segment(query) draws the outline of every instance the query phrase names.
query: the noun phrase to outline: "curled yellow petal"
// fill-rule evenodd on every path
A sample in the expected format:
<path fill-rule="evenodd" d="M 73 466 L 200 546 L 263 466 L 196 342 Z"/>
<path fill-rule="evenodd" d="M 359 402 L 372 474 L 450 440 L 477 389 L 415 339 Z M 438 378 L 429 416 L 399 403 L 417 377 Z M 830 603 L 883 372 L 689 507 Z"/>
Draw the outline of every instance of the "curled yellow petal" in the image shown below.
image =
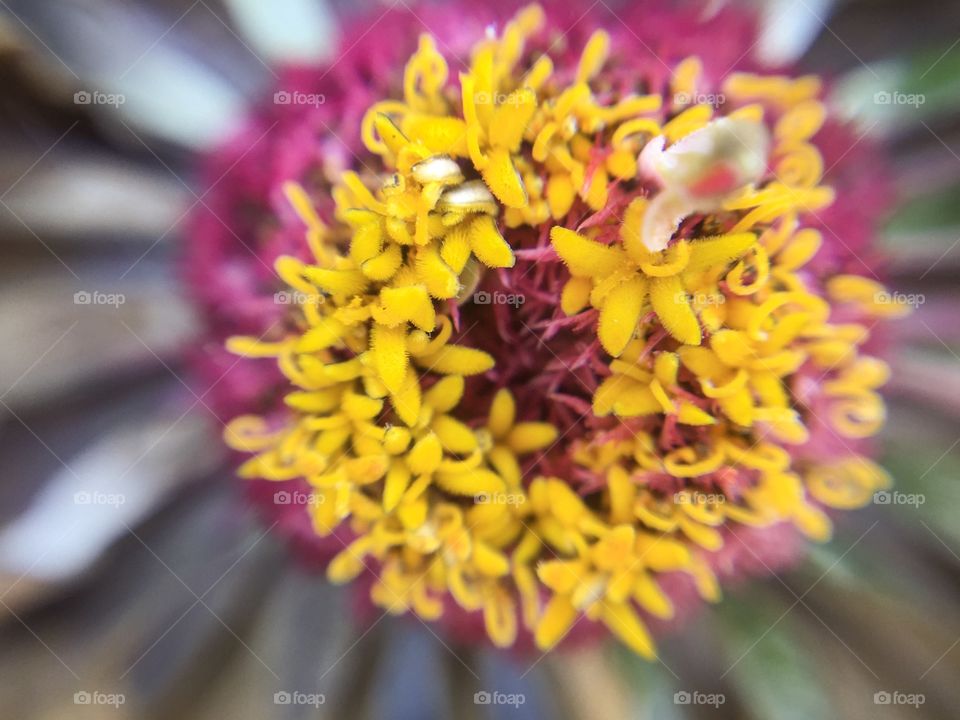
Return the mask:
<path fill-rule="evenodd" d="M 466 232 L 466 236 L 473 254 L 485 265 L 492 268 L 502 268 L 513 267 L 515 260 L 512 250 L 497 228 L 495 218 L 485 214 L 477 214 L 469 223 Z"/>
<path fill-rule="evenodd" d="M 626 254 L 616 248 L 599 243 L 570 230 L 558 226 L 551 229 L 550 235 L 553 247 L 574 276 L 585 277 L 603 278 L 610 275 L 623 266 Z"/>
<path fill-rule="evenodd" d="M 319 288 L 333 295 L 351 296 L 359 294 L 366 290 L 369 284 L 369 280 L 360 270 L 334 270 L 309 266 L 306 266 L 303 271 L 304 275 Z"/>
<path fill-rule="evenodd" d="M 487 426 L 494 438 L 504 438 L 514 423 L 516 407 L 512 394 L 504 387 L 497 392 L 491 405 Z"/>
<path fill-rule="evenodd" d="M 484 602 L 483 613 L 486 632 L 495 646 L 503 648 L 511 646 L 515 641 L 517 633 L 517 614 L 515 602 L 509 594 L 502 588 L 496 587 Z"/>
<path fill-rule="evenodd" d="M 456 407 L 463 395 L 465 385 L 463 376 L 449 375 L 441 379 L 424 394 L 424 401 L 439 413 L 448 413 Z"/>
<path fill-rule="evenodd" d="M 460 283 L 456 273 L 443 259 L 435 244 L 430 244 L 419 249 L 416 257 L 415 266 L 418 279 L 422 282 L 431 296 L 438 299 L 448 299 L 456 296 L 460 289 Z"/>
<path fill-rule="evenodd" d="M 526 422 L 515 425 L 508 435 L 507 442 L 513 451 L 520 455 L 544 449 L 554 442 L 558 434 L 557 429 L 549 423 L 541 422 Z"/>
<path fill-rule="evenodd" d="M 412 427 L 416 424 L 420 413 L 422 398 L 419 380 L 416 373 L 412 367 L 408 367 L 407 374 L 399 392 L 390 394 L 391 403 L 399 417 L 407 426 Z"/>
<path fill-rule="evenodd" d="M 689 297 L 680 279 L 675 276 L 652 279 L 650 286 L 650 300 L 660 322 L 671 336 L 688 345 L 699 345 L 702 339 L 700 326 L 691 306 Z"/>
<path fill-rule="evenodd" d="M 610 355 L 617 357 L 622 353 L 633 336 L 640 318 L 646 291 L 646 282 L 640 277 L 634 277 L 622 283 L 608 294 L 602 306 L 599 319 L 598 336 L 603 347 Z"/>
<path fill-rule="evenodd" d="M 601 619 L 608 629 L 637 654 L 652 660 L 655 656 L 655 646 L 646 628 L 633 609 L 627 603 L 619 604 L 604 602 L 601 611 Z"/>
<path fill-rule="evenodd" d="M 756 244 L 756 236 L 751 233 L 739 233 L 697 240 L 690 243 L 690 258 L 687 264 L 687 271 L 699 271 L 722 267 L 741 257 L 752 247 Z"/>
<path fill-rule="evenodd" d="M 450 374 L 466 376 L 481 374 L 492 368 L 495 362 L 492 356 L 480 350 L 447 344 L 436 353 L 420 356 L 416 358 L 417 363 L 428 370 L 441 374 Z"/>
<path fill-rule="evenodd" d="M 462 455 L 468 455 L 477 448 L 477 440 L 473 431 L 466 425 L 448 415 L 440 415 L 433 420 L 432 427 L 444 448 L 450 452 Z"/>
<path fill-rule="evenodd" d="M 482 469 L 476 469 L 465 472 L 438 472 L 435 477 L 437 484 L 447 491 L 456 495 L 471 496 L 491 495 L 503 491 L 505 487 L 501 478 L 491 471 Z"/>
<path fill-rule="evenodd" d="M 580 277 L 571 277 L 564 286 L 561 296 L 561 308 L 566 315 L 573 315 L 581 311 L 588 305 L 590 296 L 593 286 L 590 278 Z"/>
<path fill-rule="evenodd" d="M 576 621 L 578 611 L 567 596 L 555 595 L 547 604 L 535 632 L 535 641 L 540 650 L 548 650 L 555 646 L 567 633 Z"/>
<path fill-rule="evenodd" d="M 406 345 L 406 331 L 404 326 L 389 327 L 375 323 L 371 330 L 371 347 L 379 376 L 392 394 L 400 391 L 408 368 L 408 357 Z"/>
<path fill-rule="evenodd" d="M 413 474 L 422 475 L 434 472 L 439 466 L 443 456 L 443 448 L 437 435 L 431 432 L 418 441 L 410 451 L 407 457 L 407 464 Z"/>
<path fill-rule="evenodd" d="M 527 194 L 520 176 L 514 165 L 513 160 L 508 150 L 499 148 L 491 151 L 488 157 L 488 161 L 482 171 L 484 181 L 496 197 L 506 206 L 512 208 L 524 208 L 527 203 Z"/>

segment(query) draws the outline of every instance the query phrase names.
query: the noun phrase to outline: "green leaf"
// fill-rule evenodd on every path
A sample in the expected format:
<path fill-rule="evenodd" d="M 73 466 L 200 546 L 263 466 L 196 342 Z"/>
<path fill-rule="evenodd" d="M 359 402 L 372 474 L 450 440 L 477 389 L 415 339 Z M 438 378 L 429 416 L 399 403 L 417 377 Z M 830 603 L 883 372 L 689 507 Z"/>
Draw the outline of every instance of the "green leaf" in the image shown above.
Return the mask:
<path fill-rule="evenodd" d="M 792 600 L 760 591 L 753 587 L 750 596 L 742 595 L 730 598 L 719 606 L 716 613 L 721 632 L 730 649 L 727 679 L 741 694 L 745 706 L 757 720 L 803 720 L 832 717 L 816 667 L 789 611 Z"/>
<path fill-rule="evenodd" d="M 902 206 L 887 227 L 888 234 L 910 240 L 911 246 L 915 243 L 918 233 L 943 228 L 960 228 L 960 204 L 956 201 L 960 193 L 960 185 L 954 185 L 933 194 L 922 196 Z M 945 250 L 957 239 L 954 233 L 944 233 L 942 237 L 929 235 L 930 244 L 943 244 Z M 892 244 L 897 244 L 895 237 Z"/>

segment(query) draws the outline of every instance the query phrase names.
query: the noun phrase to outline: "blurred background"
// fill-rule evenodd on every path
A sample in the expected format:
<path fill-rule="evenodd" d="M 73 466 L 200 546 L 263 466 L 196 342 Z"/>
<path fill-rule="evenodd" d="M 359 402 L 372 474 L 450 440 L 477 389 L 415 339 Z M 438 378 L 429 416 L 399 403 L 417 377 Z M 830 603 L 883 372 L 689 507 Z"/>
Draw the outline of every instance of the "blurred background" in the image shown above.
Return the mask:
<path fill-rule="evenodd" d="M 174 263 L 185 217 L 204 200 L 193 177 L 196 154 L 226 139 L 248 107 L 270 94 L 277 65 L 334 58 L 339 24 L 378 3 L 356 0 L 0 0 L 0 628 L 0 718 L 541 718 L 957 718 L 960 697 L 960 282 L 960 4 L 934 0 L 772 0 L 758 4 L 766 23 L 758 53 L 834 78 L 831 102 L 889 149 L 898 195 L 882 239 L 891 289 L 914 296 L 916 312 L 893 331 L 890 419 L 880 447 L 900 494 L 840 519 L 835 538 L 793 571 L 728 589 L 723 604 L 705 609 L 684 632 L 660 639 L 662 661 L 649 665 L 607 645 L 539 658 L 517 657 L 451 645 L 415 621 L 390 618 L 363 628 L 350 621 L 349 596 L 297 562 L 247 506 L 220 449 L 219 424 L 187 380 L 183 358 L 198 326 L 176 282 Z M 523 699 L 509 706 L 476 704 L 475 693 L 495 690 Z"/>

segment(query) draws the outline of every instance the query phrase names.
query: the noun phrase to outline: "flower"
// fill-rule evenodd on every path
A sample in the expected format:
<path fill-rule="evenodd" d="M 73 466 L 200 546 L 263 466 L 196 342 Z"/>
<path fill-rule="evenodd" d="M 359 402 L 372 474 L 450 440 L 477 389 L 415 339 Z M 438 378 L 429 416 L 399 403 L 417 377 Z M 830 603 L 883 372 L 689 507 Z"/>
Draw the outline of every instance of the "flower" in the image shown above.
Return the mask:
<path fill-rule="evenodd" d="M 714 89 L 727 68 L 755 73 L 770 51 L 837 74 L 825 86 L 831 113 L 814 140 L 838 200 L 802 221 L 823 240 L 800 274 L 848 274 L 834 291 L 882 310 L 899 296 L 918 308 L 906 323 L 876 325 L 863 348 L 892 366 L 862 358 L 827 385 L 814 375 L 795 378 L 811 442 L 793 452 L 837 461 L 803 478 L 810 494 L 828 493 L 831 507 L 857 507 L 856 486 L 832 480 L 860 466 L 843 466 L 844 443 L 864 454 L 880 450 L 899 487 L 874 495 L 873 506 L 837 523 L 834 540 L 805 554 L 793 525 L 716 524 L 724 546 L 700 554 L 723 586 L 726 601 L 703 616 L 688 572 L 653 572 L 675 615 L 669 622 L 648 609 L 638 612 L 675 676 L 723 679 L 724 697 L 676 687 L 668 670 L 583 641 L 606 631 L 589 604 L 563 642 L 578 651 L 521 656 L 535 641 L 520 614 L 514 653 L 467 645 L 485 634 L 483 614 L 447 597 L 438 620 L 388 619 L 366 599 L 378 568 L 374 558 L 348 590 L 309 573 L 355 539 L 347 521 L 323 539 L 313 531 L 307 481 L 232 480 L 209 415 L 261 414 L 275 430 L 284 425 L 286 381 L 271 359 L 249 360 L 227 353 L 224 339 L 239 334 L 278 340 L 304 296 L 276 277 L 272 263 L 281 253 L 310 261 L 301 222 L 282 189 L 291 178 L 303 186 L 322 223 L 333 224 L 328 181 L 350 169 L 366 181 L 380 160 L 360 149 L 360 121 L 372 102 L 403 94 L 396 77 L 426 30 L 448 60 L 452 85 L 487 25 L 503 26 L 503 3 L 437 3 L 364 11 L 364 3 L 312 0 L 278 5 L 242 0 L 184 8 L 162 3 L 52 3 L 10 1 L 4 16 L 5 134 L 15 141 L 3 161 L 4 259 L 13 272 L 3 287 L 2 364 L 7 472 L 0 556 L 4 658 L 29 671 L 30 682 L 8 684 L 5 700 L 25 718 L 75 715 L 77 701 L 149 708 L 155 714 L 222 715 L 226 706 L 269 718 L 279 703 L 406 709 L 418 716 L 469 714 L 501 688 L 536 714 L 644 716 L 671 704 L 684 717 L 712 699 L 763 717 L 774 715 L 771 688 L 791 690 L 787 708 L 814 717 L 872 713 L 877 703 L 955 706 L 954 580 L 948 549 L 956 550 L 956 367 L 954 186 L 959 166 L 947 147 L 959 57 L 942 4 L 916 2 L 879 13 L 870 1 L 824 5 L 814 15 L 800 3 L 772 3 L 758 28 L 737 3 L 614 2 L 547 5 L 556 66 L 574 67 L 595 28 L 609 31 L 614 63 L 632 46 L 631 62 L 658 86 L 692 54 L 711 81 L 702 97 L 677 98 L 678 103 L 724 104 Z M 597 387 L 613 362 L 596 342 L 597 312 L 557 313 L 555 299 L 570 275 L 546 241 L 543 251 L 517 250 L 510 289 L 486 272 L 461 308 L 461 330 L 476 320 L 475 303 L 494 321 L 474 326 L 469 345 L 488 351 L 515 401 L 514 423 L 538 420 L 532 403 L 549 395 L 549 419 L 562 435 L 591 405 L 579 381 Z M 555 593 L 536 574 L 540 566 L 571 555 L 511 567 L 521 613 L 543 609 Z M 586 488 L 600 479 L 550 453 L 516 457 L 521 475 L 535 459 L 544 477 Z M 500 209 L 497 228 L 512 242 L 526 215 L 544 217 L 535 174 L 522 168 L 531 209 Z M 663 514 L 719 503 L 716 492 L 673 491 L 673 476 L 659 475 Z M 673 178 L 650 150 L 640 171 L 662 195 Z M 457 407 L 486 418 L 494 391 L 476 395 L 474 376 Z M 614 579 L 620 566 L 597 567 L 584 555 L 585 585 Z M 721 304 L 712 291 L 689 296 L 700 320 Z M 334 56 L 320 15 L 327 5 L 326 21 L 346 24 Z M 488 493 L 472 501 L 530 508 L 510 493 Z M 925 42 L 916 55 L 907 34 L 887 31 L 920 24 Z M 215 148 L 213 135 L 247 122 L 239 138 Z M 197 204 L 187 234 L 170 229 L 189 205 Z M 868 440 L 887 414 L 876 395 L 882 385 L 890 407 L 883 435 Z M 283 69 L 282 60 L 322 57 L 323 64 Z M 860 127 L 837 122 L 833 109 L 855 110 Z M 190 284 L 177 285 L 170 261 L 178 255 Z M 290 94 L 271 102 L 273 70 Z M 895 216 L 878 246 L 875 218 Z M 877 291 L 874 272 L 903 293 Z M 885 178 L 896 169 L 897 198 Z M 834 431 L 841 422 L 863 440 Z M 268 534 L 289 540 L 291 554 Z M 199 164 L 202 187 L 189 181 Z"/>
<path fill-rule="evenodd" d="M 321 176 L 293 172 L 279 186 L 292 219 L 273 265 L 292 303 L 273 323 L 227 341 L 228 351 L 247 358 L 274 358 L 284 380 L 276 386 L 284 403 L 232 419 L 224 436 L 231 448 L 252 455 L 239 469 L 243 477 L 304 484 L 313 496 L 304 511 L 316 536 L 333 540 L 327 575 L 338 584 L 371 574 L 370 599 L 385 610 L 435 621 L 459 613 L 480 613 L 491 642 L 509 648 L 526 632 L 544 651 L 559 643 L 583 617 L 598 622 L 642 656 L 656 653 L 646 620 L 674 616 L 670 578 L 685 577 L 705 600 L 719 600 L 718 553 L 745 527 L 777 534 L 784 523 L 818 542 L 832 534 L 827 510 L 859 507 L 890 482 L 862 442 L 882 425 L 885 364 L 865 351 L 875 323 L 903 312 L 903 304 L 878 301 L 883 286 L 845 267 L 842 251 L 818 260 L 826 228 L 820 214 L 849 198 L 826 182 L 817 136 L 829 122 L 819 79 L 739 70 L 719 75 L 702 56 L 675 57 L 667 75 L 637 57 L 629 38 L 599 27 L 578 44 L 532 4 L 502 27 L 476 36 L 458 79 L 450 67 L 461 58 L 440 35 L 421 34 L 410 58 L 368 88 L 368 105 L 350 132 L 362 142 L 360 170 L 325 157 Z M 824 454 L 824 433 L 840 438 Z"/>

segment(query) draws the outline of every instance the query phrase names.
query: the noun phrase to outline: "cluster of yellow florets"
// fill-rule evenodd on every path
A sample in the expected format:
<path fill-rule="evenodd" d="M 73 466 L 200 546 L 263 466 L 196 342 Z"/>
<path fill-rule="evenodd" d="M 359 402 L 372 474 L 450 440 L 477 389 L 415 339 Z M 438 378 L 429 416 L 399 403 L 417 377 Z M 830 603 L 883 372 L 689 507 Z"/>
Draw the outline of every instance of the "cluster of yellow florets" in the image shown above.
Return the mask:
<path fill-rule="evenodd" d="M 382 177 L 344 173 L 334 190 L 336 218 L 325 224 L 300 186 L 288 183 L 286 195 L 305 223 L 312 262 L 281 258 L 276 271 L 301 299 L 295 318 L 298 330 L 281 340 L 232 339 L 230 350 L 249 357 L 275 357 L 289 383 L 289 422 L 276 428 L 260 417 L 238 417 L 226 431 L 230 446 L 253 454 L 240 475 L 279 481 L 306 478 L 317 500 L 307 505 L 317 534 L 328 535 L 345 522 L 355 537 L 329 565 L 331 580 L 350 581 L 366 567 L 374 571 L 373 601 L 387 609 L 437 619 L 448 597 L 466 610 L 482 610 L 489 636 L 499 647 L 513 644 L 521 621 L 544 649 L 557 643 L 582 614 L 600 621 L 638 653 L 652 655 L 653 645 L 636 610 L 669 618 L 673 606 L 656 579 L 661 572 L 688 572 L 705 598 L 717 599 L 717 583 L 703 555 L 724 543 L 718 527 L 730 523 L 763 526 L 788 520 L 813 539 L 828 537 L 830 522 L 812 500 L 838 507 L 861 506 L 887 479 L 881 470 L 859 455 L 828 467 L 795 467 L 787 447 L 804 443 L 809 435 L 788 382 L 803 364 L 818 367 L 831 403 L 829 423 L 844 438 L 874 434 L 883 419 L 883 404 L 874 391 L 887 378 L 884 363 L 857 354 L 869 331 L 861 324 L 832 324 L 829 300 L 854 306 L 866 317 L 900 311 L 875 301 L 878 285 L 860 277 L 836 276 L 824 287 L 812 287 L 801 271 L 821 245 L 819 232 L 801 227 L 801 218 L 832 203 L 833 192 L 819 185 L 823 161 L 810 141 L 825 119 L 816 80 L 735 75 L 723 87 L 729 106 L 721 119 L 711 105 L 684 105 L 676 98 L 695 97 L 700 63 L 693 57 L 676 67 L 671 95 L 631 95 L 603 103 L 590 87 L 608 61 L 611 40 L 600 30 L 587 43 L 576 71 L 559 81 L 546 54 L 533 59 L 526 46 L 544 21 L 537 6 L 525 9 L 496 37 L 482 39 L 455 92 L 434 41 L 425 35 L 405 71 L 403 100 L 385 100 L 371 108 L 363 123 L 364 142 L 384 163 Z M 573 462 L 604 481 L 583 497 L 563 478 L 522 475 L 523 458 L 555 447 L 566 430 L 544 422 L 518 422 L 513 396 L 506 388 L 496 393 L 486 419 L 457 415 L 467 379 L 495 367 L 491 353 L 455 343 L 449 307 L 466 300 L 485 271 L 514 267 L 514 249 L 503 233 L 522 226 L 552 227 L 549 240 L 570 274 L 557 305 L 568 315 L 597 310 L 597 334 L 611 371 L 592 397 L 593 416 L 619 418 L 619 430 L 567 441 Z M 667 474 L 683 483 L 729 470 L 750 470 L 755 481 L 737 497 L 701 496 L 692 483 L 676 495 L 656 492 L 642 480 L 646 473 Z M 622 212 L 572 230 L 571 208 L 604 211 L 614 184 L 640 183 L 646 168 L 659 183 L 657 193 L 637 192 Z M 661 425 L 703 429 L 697 441 L 664 451 L 656 432 Z M 761 182 L 736 143 L 770 156 L 776 180 Z M 699 177 L 726 161 L 731 187 L 694 193 Z M 680 217 L 702 213 L 702 232 L 671 240 Z M 598 231 L 618 227 L 614 242 L 597 240 Z M 765 113 L 779 118 L 767 131 Z"/>

